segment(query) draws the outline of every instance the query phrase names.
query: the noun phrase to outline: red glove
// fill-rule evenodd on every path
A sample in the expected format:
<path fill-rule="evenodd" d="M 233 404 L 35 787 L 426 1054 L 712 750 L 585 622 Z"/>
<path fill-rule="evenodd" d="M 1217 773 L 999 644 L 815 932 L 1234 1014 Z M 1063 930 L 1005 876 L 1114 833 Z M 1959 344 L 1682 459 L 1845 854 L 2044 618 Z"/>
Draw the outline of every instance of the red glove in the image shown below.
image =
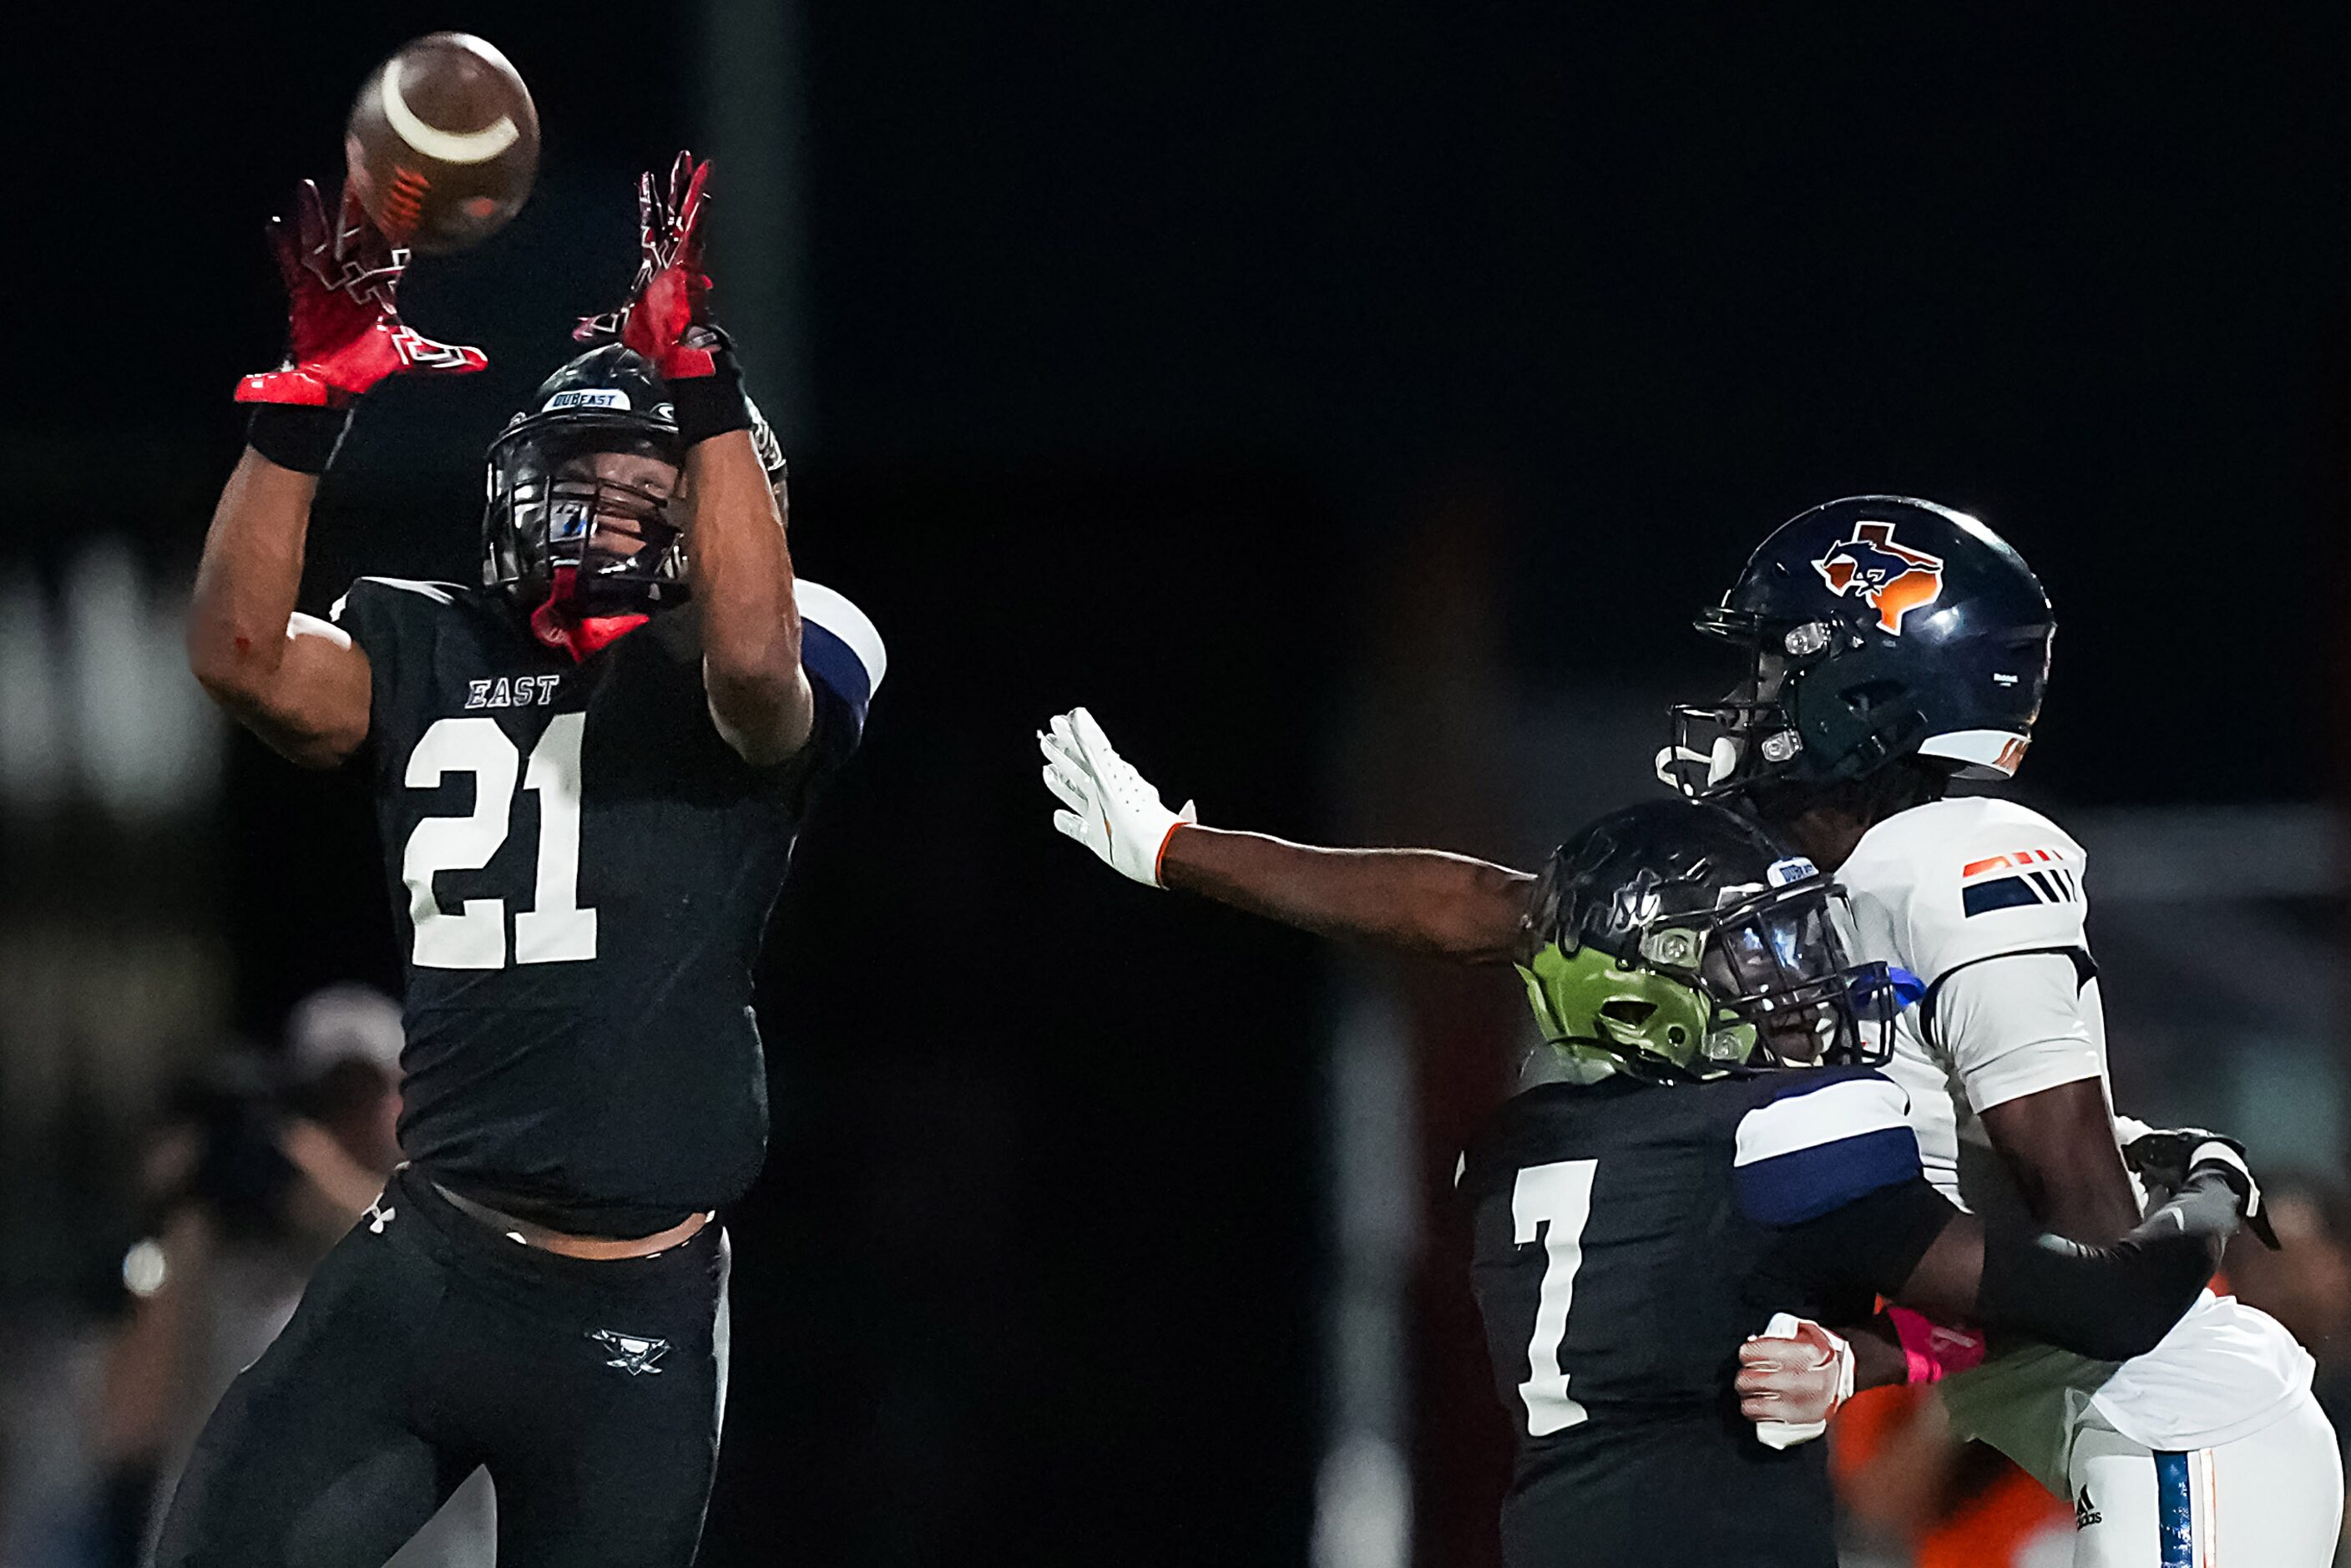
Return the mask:
<path fill-rule="evenodd" d="M 478 348 L 441 343 L 423 337 L 399 321 L 394 295 L 409 253 L 392 247 L 371 224 L 348 188 L 331 225 L 317 183 L 305 180 L 296 192 L 294 223 L 273 218 L 268 232 L 289 297 L 289 350 L 281 368 L 245 377 L 235 393 L 236 402 L 341 408 L 390 375 L 403 373 L 465 374 L 485 370 L 488 359 Z"/>
<path fill-rule="evenodd" d="M 706 378 L 716 372 L 724 343 L 710 325 L 705 302 L 711 282 L 703 270 L 702 223 L 709 162 L 695 162 L 689 152 L 681 152 L 673 164 L 665 190 L 656 185 L 653 172 L 641 175 L 638 186 L 641 261 L 629 302 L 620 311 L 582 320 L 573 336 L 581 340 L 615 336 L 629 349 L 651 361 L 665 382 Z"/>

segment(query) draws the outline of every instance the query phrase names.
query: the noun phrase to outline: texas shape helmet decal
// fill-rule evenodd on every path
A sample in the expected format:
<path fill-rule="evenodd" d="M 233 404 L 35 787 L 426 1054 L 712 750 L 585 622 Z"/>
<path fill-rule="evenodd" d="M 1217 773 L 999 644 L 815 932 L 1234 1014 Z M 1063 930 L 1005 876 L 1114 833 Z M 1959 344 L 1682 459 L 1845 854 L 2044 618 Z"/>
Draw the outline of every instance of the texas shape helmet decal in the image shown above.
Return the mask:
<path fill-rule="evenodd" d="M 1813 563 L 1833 593 L 1859 597 L 1878 612 L 1880 625 L 1888 632 L 1899 636 L 1906 613 L 1936 601 L 1942 585 L 1943 558 L 1897 544 L 1894 538 L 1894 523 L 1863 520 L 1856 525 L 1854 538 L 1834 545 L 1823 558 Z"/>

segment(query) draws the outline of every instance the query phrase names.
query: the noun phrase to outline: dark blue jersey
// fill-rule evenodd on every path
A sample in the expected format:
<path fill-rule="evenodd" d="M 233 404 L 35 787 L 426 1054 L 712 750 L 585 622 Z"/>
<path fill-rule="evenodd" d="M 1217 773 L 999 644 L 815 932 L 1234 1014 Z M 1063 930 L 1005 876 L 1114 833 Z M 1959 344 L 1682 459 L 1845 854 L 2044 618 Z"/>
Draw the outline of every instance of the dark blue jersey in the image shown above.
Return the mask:
<path fill-rule="evenodd" d="M 751 1006 L 753 964 L 812 789 L 854 748 L 883 661 L 872 624 L 839 594 L 802 582 L 803 661 L 818 699 L 815 734 L 799 757 L 772 769 L 749 767 L 718 736 L 703 691 L 697 611 L 670 611 L 579 664 L 541 643 L 503 596 L 446 584 L 362 578 L 336 607 L 335 620 L 371 658 L 373 686 L 369 743 L 388 876 L 406 970 L 402 1149 L 420 1169 L 453 1187 L 568 1231 L 644 1235 L 741 1196 L 763 1162 L 768 1123 L 761 1051 Z"/>
<path fill-rule="evenodd" d="M 1901 1090 L 1863 1070 L 1761 1072 L 1667 1088 L 1615 1078 L 1590 1086 L 1548 1085 L 1515 1096 L 1464 1161 L 1460 1186 L 1475 1207 L 1474 1279 L 1499 1393 L 1519 1433 L 1519 1462 L 1502 1527 L 1513 1564 L 1693 1564 L 1734 1568 L 1832 1568 L 1831 1507 L 1822 1444 L 1777 1452 L 1758 1443 L 1731 1390 L 1739 1345 L 1781 1310 L 1834 1324 L 1869 1317 L 1880 1281 L 1903 1280 L 1953 1211 L 1924 1185 Z"/>

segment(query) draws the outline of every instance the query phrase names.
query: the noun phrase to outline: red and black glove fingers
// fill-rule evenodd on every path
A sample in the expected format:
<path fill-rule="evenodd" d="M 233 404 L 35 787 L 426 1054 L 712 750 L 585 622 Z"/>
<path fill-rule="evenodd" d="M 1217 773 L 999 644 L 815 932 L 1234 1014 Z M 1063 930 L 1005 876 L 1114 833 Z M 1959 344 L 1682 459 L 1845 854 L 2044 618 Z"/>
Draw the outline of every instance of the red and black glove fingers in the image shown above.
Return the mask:
<path fill-rule="evenodd" d="M 347 190 L 331 218 L 316 182 L 305 181 L 295 191 L 292 221 L 273 218 L 267 232 L 288 296 L 288 350 L 285 361 L 275 370 L 246 376 L 237 384 L 235 401 L 257 404 L 250 441 L 269 460 L 307 472 L 323 472 L 346 428 L 350 404 L 386 377 L 402 373 L 463 374 L 483 371 L 488 361 L 480 349 L 430 340 L 399 320 L 395 296 L 408 254 L 388 245 Z"/>
<path fill-rule="evenodd" d="M 681 151 L 664 182 L 649 170 L 637 183 L 641 262 L 627 303 L 621 310 L 582 321 L 574 337 L 583 340 L 616 337 L 629 349 L 649 360 L 669 386 L 682 439 L 688 447 L 712 436 L 750 428 L 754 421 L 741 391 L 740 372 L 729 340 L 710 319 L 707 298 L 711 287 L 703 261 L 708 163 Z"/>

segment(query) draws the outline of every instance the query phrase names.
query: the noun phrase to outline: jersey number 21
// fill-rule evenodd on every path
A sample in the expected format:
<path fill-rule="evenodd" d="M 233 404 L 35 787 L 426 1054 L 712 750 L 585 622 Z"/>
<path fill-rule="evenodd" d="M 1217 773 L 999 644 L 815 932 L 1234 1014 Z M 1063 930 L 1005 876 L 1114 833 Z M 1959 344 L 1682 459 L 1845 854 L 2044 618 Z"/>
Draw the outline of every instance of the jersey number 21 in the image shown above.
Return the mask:
<path fill-rule="evenodd" d="M 507 905 L 500 898 L 467 898 L 455 915 L 440 908 L 434 882 L 439 872 L 479 870 L 494 857 L 508 835 L 510 810 L 519 773 L 522 789 L 538 792 L 540 829 L 533 908 L 514 915 L 512 956 L 517 965 L 587 960 L 596 956 L 597 911 L 578 906 L 581 758 L 584 713 L 555 715 L 523 767 L 518 748 L 493 719 L 485 716 L 444 717 L 429 727 L 408 759 L 404 781 L 412 789 L 436 789 L 450 773 L 471 773 L 476 781 L 474 810 L 465 817 L 428 817 L 417 824 L 406 842 L 402 863 L 414 933 L 413 961 L 422 967 L 496 970 L 507 963 Z"/>

